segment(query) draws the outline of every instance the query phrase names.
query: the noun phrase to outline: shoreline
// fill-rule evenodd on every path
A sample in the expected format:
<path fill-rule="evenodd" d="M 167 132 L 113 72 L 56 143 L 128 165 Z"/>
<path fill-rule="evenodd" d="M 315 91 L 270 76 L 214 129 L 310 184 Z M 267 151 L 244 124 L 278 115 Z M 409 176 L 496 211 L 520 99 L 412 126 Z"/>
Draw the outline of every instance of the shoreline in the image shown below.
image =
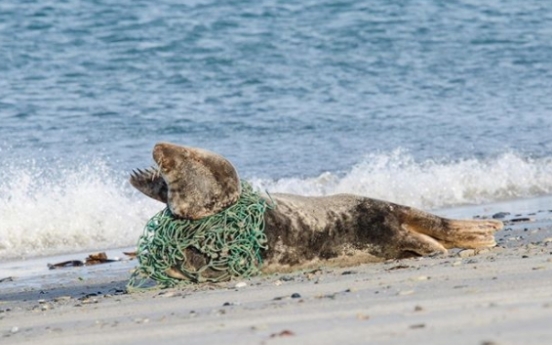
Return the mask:
<path fill-rule="evenodd" d="M 388 261 L 344 268 L 325 267 L 286 274 L 274 274 L 216 284 L 205 284 L 127 294 L 124 290 L 136 260 L 128 260 L 92 266 L 48 270 L 45 263 L 84 258 L 86 254 L 69 254 L 0 263 L 0 279 L 4 278 L 7 266 L 25 273 L 9 281 L 0 282 L 0 336 L 3 344 L 41 343 L 46 344 L 82 344 L 100 341 L 122 344 L 150 344 L 156 341 L 199 344 L 225 342 L 245 344 L 311 344 L 360 343 L 397 344 L 406 342 L 438 344 L 547 344 L 552 335 L 549 321 L 552 316 L 552 210 L 546 207 L 552 196 L 497 204 L 472 206 L 443 210 L 434 213 L 450 217 L 461 214 L 479 217 L 490 217 L 499 212 L 510 212 L 504 218 L 505 228 L 496 234 L 498 246 L 491 249 L 452 251 L 446 256 Z M 107 250 L 108 257 L 122 256 L 122 249 Z"/>

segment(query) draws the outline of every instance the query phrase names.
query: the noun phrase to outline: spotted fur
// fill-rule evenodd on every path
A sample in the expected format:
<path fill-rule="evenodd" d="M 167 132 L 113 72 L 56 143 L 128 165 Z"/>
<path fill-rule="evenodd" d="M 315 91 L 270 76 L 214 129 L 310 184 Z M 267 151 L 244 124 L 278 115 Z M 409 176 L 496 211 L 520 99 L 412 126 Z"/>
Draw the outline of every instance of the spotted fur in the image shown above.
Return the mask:
<path fill-rule="evenodd" d="M 491 247 L 495 245 L 494 233 L 503 227 L 501 221 L 489 220 L 453 220 L 440 217 L 409 207 L 371 198 L 347 194 L 343 194 L 321 197 L 309 197 L 287 194 L 271 194 L 271 200 L 276 206 L 265 213 L 265 231 L 268 241 L 268 248 L 263 253 L 266 271 L 282 271 L 312 264 L 316 265 L 321 261 L 338 264 L 356 264 L 377 259 L 401 258 L 446 253 L 449 248 L 476 248 Z M 175 215 L 189 219 L 196 219 L 216 213 L 237 201 L 240 193 L 240 185 L 238 175 L 231 163 L 220 155 L 204 150 L 165 143 L 155 145 L 153 155 L 159 169 L 137 170 L 131 176 L 131 184 L 145 194 L 157 200 L 167 203 Z"/>

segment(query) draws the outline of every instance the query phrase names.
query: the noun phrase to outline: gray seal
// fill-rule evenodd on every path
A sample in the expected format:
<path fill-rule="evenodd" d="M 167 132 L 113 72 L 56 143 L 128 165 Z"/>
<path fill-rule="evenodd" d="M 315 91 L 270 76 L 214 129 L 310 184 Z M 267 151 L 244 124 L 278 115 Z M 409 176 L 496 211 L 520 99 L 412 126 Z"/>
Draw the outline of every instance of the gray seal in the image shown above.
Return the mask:
<path fill-rule="evenodd" d="M 446 253 L 449 248 L 475 249 L 496 246 L 494 233 L 503 227 L 502 222 L 495 220 L 457 220 L 444 218 L 413 208 L 385 201 L 349 194 L 342 194 L 319 197 L 310 197 L 278 193 L 269 195 L 275 207 L 265 212 L 265 231 L 268 241 L 267 249 L 262 253 L 265 272 L 283 271 L 317 265 L 322 262 L 342 266 L 362 263 L 382 259 L 396 259 Z M 240 184 L 238 174 L 230 162 L 218 154 L 201 149 L 165 143 L 155 145 L 153 156 L 158 168 L 134 171 L 130 179 L 131 184 L 146 195 L 167 204 L 176 216 L 188 219 L 199 219 L 219 212 L 237 201 L 240 194 Z M 204 258 L 197 257 L 195 261 L 205 263 Z M 178 272 L 173 272 L 177 278 Z"/>

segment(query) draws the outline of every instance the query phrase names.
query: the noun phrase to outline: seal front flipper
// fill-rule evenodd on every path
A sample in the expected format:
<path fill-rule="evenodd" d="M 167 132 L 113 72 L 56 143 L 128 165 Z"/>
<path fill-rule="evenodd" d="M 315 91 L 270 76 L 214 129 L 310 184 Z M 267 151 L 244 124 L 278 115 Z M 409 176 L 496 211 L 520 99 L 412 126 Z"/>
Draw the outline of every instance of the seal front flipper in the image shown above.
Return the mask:
<path fill-rule="evenodd" d="M 163 178 L 155 168 L 145 169 L 146 170 L 137 169 L 133 171 L 130 177 L 130 181 L 131 185 L 140 191 L 144 194 L 154 199 L 162 202 L 167 204 L 168 196 L 168 189 L 167 184 Z"/>

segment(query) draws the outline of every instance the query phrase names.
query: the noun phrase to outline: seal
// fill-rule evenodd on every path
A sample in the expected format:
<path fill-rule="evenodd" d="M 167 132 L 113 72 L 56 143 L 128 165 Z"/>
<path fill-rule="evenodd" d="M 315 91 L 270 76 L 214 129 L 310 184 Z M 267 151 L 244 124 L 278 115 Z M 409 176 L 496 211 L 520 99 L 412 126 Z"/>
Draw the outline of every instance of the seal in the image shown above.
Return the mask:
<path fill-rule="evenodd" d="M 446 253 L 449 248 L 475 249 L 496 246 L 494 233 L 503 227 L 502 222 L 495 220 L 459 220 L 443 218 L 414 208 L 385 201 L 351 194 L 341 194 L 319 197 L 310 197 L 288 194 L 275 193 L 264 197 L 275 205 L 264 214 L 267 248 L 262 252 L 264 272 L 286 271 L 316 265 L 322 262 L 341 266 L 369 262 L 378 259 L 398 259 L 416 256 L 426 256 Z M 201 149 L 166 143 L 159 143 L 154 146 L 153 157 L 159 168 L 132 171 L 129 183 L 146 195 L 167 204 L 174 216 L 195 220 L 217 213 L 236 202 L 240 194 L 240 183 L 238 174 L 230 162 L 218 154 Z M 205 258 L 198 257 L 191 261 L 205 263 Z M 180 274 L 175 267 L 171 275 L 178 278 Z"/>

